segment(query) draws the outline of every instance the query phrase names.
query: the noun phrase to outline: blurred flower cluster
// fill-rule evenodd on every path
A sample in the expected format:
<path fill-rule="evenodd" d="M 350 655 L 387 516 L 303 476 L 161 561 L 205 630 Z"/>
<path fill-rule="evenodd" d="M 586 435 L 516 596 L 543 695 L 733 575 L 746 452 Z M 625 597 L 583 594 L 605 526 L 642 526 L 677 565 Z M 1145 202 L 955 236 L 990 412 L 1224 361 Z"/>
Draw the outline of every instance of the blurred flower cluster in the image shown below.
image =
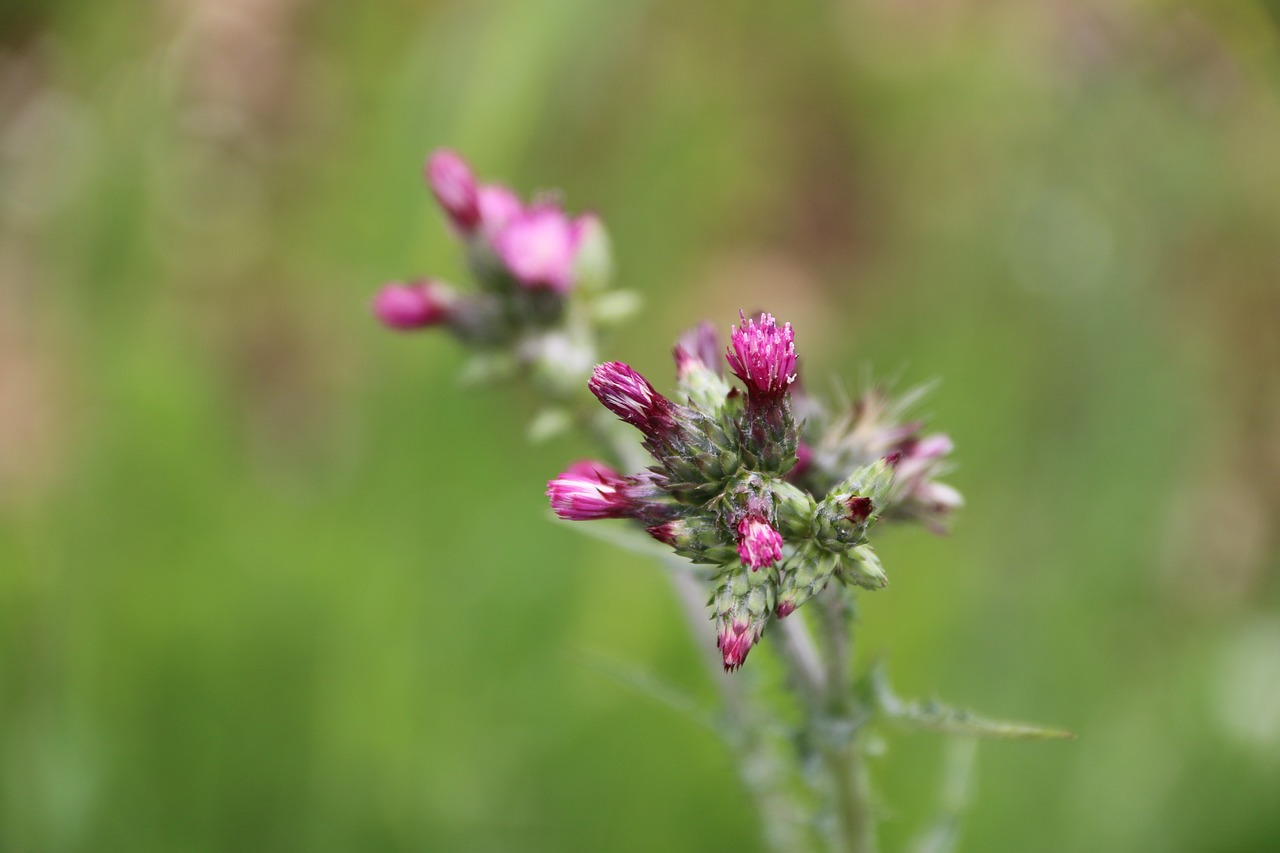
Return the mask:
<path fill-rule="evenodd" d="M 467 294 L 433 277 L 389 283 L 374 297 L 373 312 L 388 328 L 403 331 L 442 327 L 485 356 L 475 367 L 485 374 L 506 374 L 529 367 L 553 396 L 561 396 L 590 370 L 596 328 L 626 317 L 635 307 L 634 297 L 623 292 L 603 293 L 612 272 L 608 237 L 598 218 L 591 214 L 569 215 L 553 195 L 537 196 L 526 203 L 507 185 L 478 183 L 469 164 L 453 151 L 439 150 L 430 155 L 425 168 L 426 181 L 454 233 L 464 243 L 467 265 L 478 287 Z"/>

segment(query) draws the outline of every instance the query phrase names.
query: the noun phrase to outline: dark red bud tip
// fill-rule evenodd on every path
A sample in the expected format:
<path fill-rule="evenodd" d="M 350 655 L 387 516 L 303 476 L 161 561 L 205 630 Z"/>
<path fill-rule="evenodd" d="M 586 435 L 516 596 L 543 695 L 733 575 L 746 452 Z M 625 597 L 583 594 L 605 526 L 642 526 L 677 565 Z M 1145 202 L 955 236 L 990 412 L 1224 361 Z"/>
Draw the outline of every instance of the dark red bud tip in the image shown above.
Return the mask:
<path fill-rule="evenodd" d="M 779 602 L 776 609 L 777 618 L 781 619 L 785 618 L 791 614 L 796 610 L 796 606 L 794 602 L 789 600 Z"/>
<path fill-rule="evenodd" d="M 675 525 L 670 522 L 665 523 L 646 527 L 646 532 L 654 539 L 666 545 L 674 547 L 677 542 L 675 530 Z"/>
<path fill-rule="evenodd" d="M 884 457 L 885 461 L 891 466 L 896 467 L 902 459 L 904 455 L 902 451 L 896 451 L 889 454 Z"/>
<path fill-rule="evenodd" d="M 861 496 L 854 496 L 849 499 L 847 503 L 848 509 L 848 520 L 853 523 L 858 524 L 866 521 L 871 516 L 873 509 L 873 503 L 869 497 Z"/>

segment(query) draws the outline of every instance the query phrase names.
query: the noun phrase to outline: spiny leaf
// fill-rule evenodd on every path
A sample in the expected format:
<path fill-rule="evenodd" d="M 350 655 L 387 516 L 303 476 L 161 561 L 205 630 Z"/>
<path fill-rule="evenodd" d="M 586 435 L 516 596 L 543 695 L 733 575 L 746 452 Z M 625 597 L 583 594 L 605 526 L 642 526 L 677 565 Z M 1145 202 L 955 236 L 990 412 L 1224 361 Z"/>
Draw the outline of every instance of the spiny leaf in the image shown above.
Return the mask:
<path fill-rule="evenodd" d="M 867 686 L 871 702 L 883 716 L 907 728 L 967 736 L 997 739 L 1059 740 L 1075 738 L 1074 732 L 1023 722 L 997 720 L 980 716 L 964 709 L 957 709 L 932 700 L 925 702 L 903 700 L 894 694 L 883 666 L 877 666 L 869 673 Z"/>

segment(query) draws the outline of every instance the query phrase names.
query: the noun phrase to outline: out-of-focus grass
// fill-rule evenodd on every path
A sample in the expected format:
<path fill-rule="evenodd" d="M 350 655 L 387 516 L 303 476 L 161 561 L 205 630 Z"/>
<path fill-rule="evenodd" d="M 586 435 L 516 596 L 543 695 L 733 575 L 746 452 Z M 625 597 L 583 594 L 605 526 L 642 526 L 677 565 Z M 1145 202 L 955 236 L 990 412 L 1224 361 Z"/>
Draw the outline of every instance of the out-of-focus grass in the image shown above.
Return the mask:
<path fill-rule="evenodd" d="M 658 377 L 668 370 L 665 342 L 701 315 L 726 325 L 740 307 L 766 307 L 796 323 L 809 384 L 875 367 L 907 383 L 942 378 L 926 409 L 959 445 L 955 482 L 971 501 L 948 539 L 903 530 L 882 547 L 892 587 L 863 599 L 861 653 L 887 652 L 899 690 L 1076 729 L 1075 743 L 985 745 L 964 850 L 1270 850 L 1279 842 L 1280 710 L 1276 519 L 1280 516 L 1280 341 L 1279 40 L 1272 5 L 917 2 L 750 4 L 613 3 L 347 4 L 307 0 L 244 0 L 215 4 L 12 3 L 0 18 L 0 845 L 15 850 L 440 849 L 753 850 L 756 827 L 726 751 L 692 721 L 615 685 L 581 662 L 583 650 L 636 663 L 705 696 L 685 631 L 654 568 L 547 521 L 541 483 L 581 448 L 526 445 L 505 393 L 457 388 L 458 356 L 444 340 L 384 335 L 366 317 L 365 298 L 382 279 L 429 271 L 455 276 L 459 266 L 416 172 L 430 147 L 451 143 L 523 189 L 563 185 L 572 206 L 598 208 L 612 227 L 624 283 L 646 294 L 645 320 L 619 332 L 609 351 Z M 891 737 L 874 770 L 884 800 L 886 849 L 899 849 L 930 816 L 942 750 L 936 737 Z"/>

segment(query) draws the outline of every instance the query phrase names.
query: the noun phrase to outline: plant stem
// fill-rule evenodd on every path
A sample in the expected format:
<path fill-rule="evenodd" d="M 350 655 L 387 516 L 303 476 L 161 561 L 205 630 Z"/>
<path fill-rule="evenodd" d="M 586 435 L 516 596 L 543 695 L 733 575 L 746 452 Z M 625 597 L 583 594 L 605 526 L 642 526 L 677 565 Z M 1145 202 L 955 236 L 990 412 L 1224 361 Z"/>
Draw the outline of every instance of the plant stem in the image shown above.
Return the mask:
<path fill-rule="evenodd" d="M 874 819 L 869 800 L 869 785 L 857 738 L 861 712 L 853 692 L 850 678 L 852 645 L 853 599 L 845 590 L 832 585 L 819 595 L 818 602 L 827 649 L 826 659 L 826 711 L 829 715 L 826 736 L 821 738 L 824 759 L 831 777 L 834 807 L 844 848 L 848 853 L 874 853 L 876 846 Z"/>

